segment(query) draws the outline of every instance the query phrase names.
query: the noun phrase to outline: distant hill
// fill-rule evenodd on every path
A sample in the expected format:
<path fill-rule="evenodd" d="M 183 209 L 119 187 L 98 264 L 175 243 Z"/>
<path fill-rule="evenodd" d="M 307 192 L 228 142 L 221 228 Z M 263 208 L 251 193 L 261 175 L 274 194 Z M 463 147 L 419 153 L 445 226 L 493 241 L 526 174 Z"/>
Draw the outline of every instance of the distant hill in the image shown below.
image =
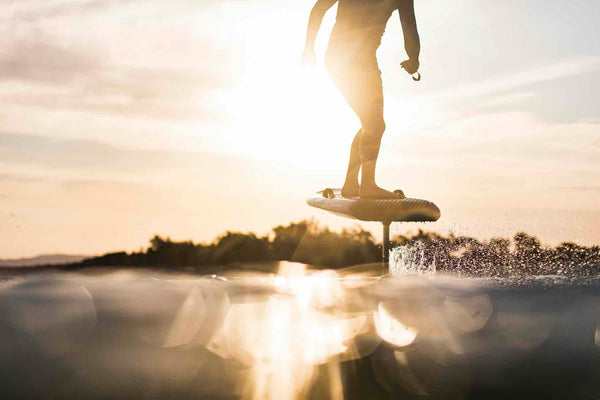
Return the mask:
<path fill-rule="evenodd" d="M 30 258 L 12 259 L 0 259 L 0 267 L 23 267 L 41 265 L 56 265 L 72 263 L 77 263 L 89 257 L 90 256 L 76 255 L 72 255 L 52 254 L 50 255 L 42 255 Z"/>

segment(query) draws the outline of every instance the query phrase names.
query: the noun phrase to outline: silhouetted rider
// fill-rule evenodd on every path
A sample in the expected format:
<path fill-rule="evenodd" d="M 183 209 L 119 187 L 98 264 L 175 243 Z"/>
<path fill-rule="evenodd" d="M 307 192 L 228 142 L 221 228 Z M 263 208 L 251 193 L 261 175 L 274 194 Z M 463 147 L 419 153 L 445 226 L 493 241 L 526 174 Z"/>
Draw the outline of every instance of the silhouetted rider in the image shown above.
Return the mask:
<path fill-rule="evenodd" d="M 385 129 L 383 114 L 383 96 L 381 76 L 376 57 L 376 51 L 380 44 L 387 22 L 394 10 L 398 10 L 403 31 L 405 48 L 409 59 L 400 64 L 410 74 L 416 73 L 419 67 L 420 43 L 416 25 L 413 0 L 318 0 L 311 11 L 308 26 L 303 61 L 308 62 L 315 62 L 314 45 L 324 14 L 338 1 L 337 19 L 331 34 L 326 55 L 326 66 L 332 80 L 343 95 L 360 120 L 362 128 L 356 133 L 351 147 L 350 158 L 342 195 L 347 197 L 358 196 L 365 198 L 397 198 L 396 194 L 378 187 L 375 181 L 375 170 L 381 139 Z M 361 171 L 361 181 L 359 186 L 359 171 Z"/>

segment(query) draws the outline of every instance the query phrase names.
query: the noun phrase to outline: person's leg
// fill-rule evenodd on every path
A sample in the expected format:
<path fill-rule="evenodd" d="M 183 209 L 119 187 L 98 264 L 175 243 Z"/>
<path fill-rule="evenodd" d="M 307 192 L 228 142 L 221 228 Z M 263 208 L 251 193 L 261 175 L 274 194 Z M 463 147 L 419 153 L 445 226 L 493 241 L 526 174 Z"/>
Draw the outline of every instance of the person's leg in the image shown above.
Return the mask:
<path fill-rule="evenodd" d="M 376 164 L 380 148 L 381 139 L 385 129 L 385 123 L 383 117 L 383 102 L 376 101 L 368 104 L 360 108 L 360 117 L 363 128 L 359 146 L 361 162 L 361 181 L 359 194 L 361 198 L 396 198 L 397 195 L 378 186 L 375 181 L 375 176 Z"/>
<path fill-rule="evenodd" d="M 328 57 L 326 62 L 330 76 L 337 87 L 360 120 L 362 128 L 355 136 L 352 144 L 350 158 L 344 186 L 341 195 L 349 197 L 359 195 L 366 198 L 396 198 L 395 194 L 378 187 L 375 182 L 375 169 L 381 138 L 385 129 L 385 124 L 383 118 L 383 92 L 380 72 L 373 54 L 373 58 L 350 60 L 352 59 Z M 362 168 L 360 185 L 358 185 L 358 175 Z"/>
<path fill-rule="evenodd" d="M 347 197 L 354 197 L 359 196 L 360 185 L 359 184 L 359 173 L 361 165 L 360 146 L 362 127 L 355 135 L 351 146 L 350 157 L 345 182 L 341 191 L 342 196 Z"/>

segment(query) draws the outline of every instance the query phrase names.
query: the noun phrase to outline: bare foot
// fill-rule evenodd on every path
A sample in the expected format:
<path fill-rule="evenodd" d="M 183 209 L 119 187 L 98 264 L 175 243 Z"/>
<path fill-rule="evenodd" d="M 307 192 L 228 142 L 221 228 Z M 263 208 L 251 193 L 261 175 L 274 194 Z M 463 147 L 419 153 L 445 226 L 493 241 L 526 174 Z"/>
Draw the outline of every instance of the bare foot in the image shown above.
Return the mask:
<path fill-rule="evenodd" d="M 360 187 L 358 181 L 352 183 L 346 182 L 342 188 L 341 193 L 343 197 L 358 197 L 360 193 Z"/>
<path fill-rule="evenodd" d="M 360 197 L 370 199 L 398 199 L 403 197 L 400 195 L 384 189 L 376 185 L 362 185 L 360 188 Z"/>

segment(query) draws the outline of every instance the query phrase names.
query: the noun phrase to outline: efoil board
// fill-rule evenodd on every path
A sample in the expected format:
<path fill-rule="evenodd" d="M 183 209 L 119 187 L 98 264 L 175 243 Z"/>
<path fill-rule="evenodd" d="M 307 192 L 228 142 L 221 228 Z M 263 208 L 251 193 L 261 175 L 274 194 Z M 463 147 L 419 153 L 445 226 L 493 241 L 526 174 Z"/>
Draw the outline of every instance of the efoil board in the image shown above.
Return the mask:
<path fill-rule="evenodd" d="M 366 221 L 375 221 L 387 223 L 396 222 L 430 222 L 438 220 L 441 214 L 440 209 L 433 203 L 427 200 L 410 198 L 386 199 L 367 199 L 356 197 L 343 197 L 341 194 L 341 189 L 326 189 L 318 192 L 307 200 L 308 205 L 324 210 L 330 213 L 348 218 Z"/>

